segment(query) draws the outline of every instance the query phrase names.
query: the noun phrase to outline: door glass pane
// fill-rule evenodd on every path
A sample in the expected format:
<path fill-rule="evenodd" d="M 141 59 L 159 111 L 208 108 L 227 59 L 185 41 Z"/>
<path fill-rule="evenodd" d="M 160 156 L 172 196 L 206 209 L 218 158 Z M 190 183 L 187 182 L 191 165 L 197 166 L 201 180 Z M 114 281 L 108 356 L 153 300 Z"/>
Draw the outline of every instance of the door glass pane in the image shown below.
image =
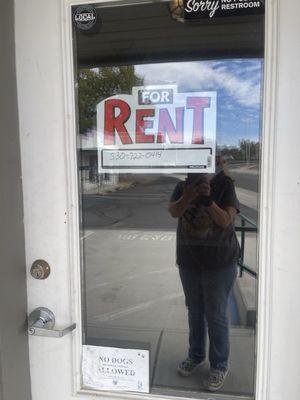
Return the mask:
<path fill-rule="evenodd" d="M 72 10 L 78 120 L 78 162 L 81 226 L 83 344 L 83 387 L 96 390 L 121 390 L 197 397 L 197 393 L 217 390 L 221 393 L 253 397 L 255 385 L 255 341 L 257 294 L 257 257 L 263 66 L 263 38 L 264 18 L 261 13 L 244 11 L 256 2 L 244 1 L 243 11 L 226 15 L 226 6 L 221 14 L 183 21 L 179 1 L 148 1 L 137 4 L 133 2 L 95 3 L 90 6 L 74 6 Z"/>

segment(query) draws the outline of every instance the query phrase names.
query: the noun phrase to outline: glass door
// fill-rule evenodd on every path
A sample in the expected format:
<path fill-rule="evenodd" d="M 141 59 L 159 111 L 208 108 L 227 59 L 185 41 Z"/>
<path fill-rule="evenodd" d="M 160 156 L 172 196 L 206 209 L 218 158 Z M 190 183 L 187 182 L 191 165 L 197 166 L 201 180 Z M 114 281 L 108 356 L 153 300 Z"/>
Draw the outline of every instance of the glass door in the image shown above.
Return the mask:
<path fill-rule="evenodd" d="M 263 40 L 264 18 L 251 2 L 243 1 L 243 11 L 221 6 L 219 10 L 188 15 L 186 3 L 170 1 L 100 3 L 73 7 L 74 43 L 78 121 L 78 168 L 80 187 L 83 329 L 82 379 L 84 387 L 91 389 L 191 396 L 210 391 L 239 396 L 254 397 L 256 297 L 258 273 L 257 256 L 258 224 L 258 204 L 263 70 Z"/>

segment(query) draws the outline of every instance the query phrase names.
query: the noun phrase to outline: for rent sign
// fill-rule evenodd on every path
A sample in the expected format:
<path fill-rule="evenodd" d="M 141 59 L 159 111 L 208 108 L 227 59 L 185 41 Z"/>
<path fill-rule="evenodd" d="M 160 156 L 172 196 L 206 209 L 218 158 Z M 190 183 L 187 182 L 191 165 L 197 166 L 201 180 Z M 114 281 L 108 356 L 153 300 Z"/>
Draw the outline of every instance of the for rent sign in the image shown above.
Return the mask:
<path fill-rule="evenodd" d="M 171 173 L 178 172 L 182 173 L 191 172 L 214 172 L 214 162 L 216 139 L 216 92 L 201 92 L 179 93 L 174 85 L 154 86 L 133 87 L 132 94 L 112 96 L 99 103 L 97 110 L 99 165 L 99 172 L 138 172 L 142 173 L 165 172 Z"/>

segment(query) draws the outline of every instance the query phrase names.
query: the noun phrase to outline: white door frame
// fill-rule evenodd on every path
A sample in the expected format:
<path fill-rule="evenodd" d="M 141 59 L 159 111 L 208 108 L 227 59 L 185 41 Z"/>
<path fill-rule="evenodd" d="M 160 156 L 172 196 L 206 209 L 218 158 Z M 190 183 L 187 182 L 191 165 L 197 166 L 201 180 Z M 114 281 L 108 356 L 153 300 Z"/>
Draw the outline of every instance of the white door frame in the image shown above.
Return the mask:
<path fill-rule="evenodd" d="M 265 65 L 263 126 L 261 176 L 259 261 L 260 270 L 259 275 L 257 349 L 256 400 L 269 400 L 270 360 L 270 331 L 272 312 L 272 288 L 273 276 L 272 265 L 274 249 L 274 242 L 272 233 L 274 229 L 272 220 L 274 207 L 274 160 L 273 156 L 275 148 L 276 103 L 277 73 L 277 54 L 278 0 L 268 0 L 266 6 Z M 98 1 L 92 0 L 54 0 L 60 3 L 61 20 L 58 26 L 61 30 L 62 59 L 63 77 L 63 97 L 64 153 L 66 169 L 64 179 L 66 186 L 65 192 L 66 238 L 67 254 L 65 271 L 61 279 L 70 279 L 69 291 L 71 300 L 69 322 L 77 322 L 77 328 L 72 335 L 73 340 L 67 341 L 72 347 L 72 355 L 68 362 L 72 362 L 73 388 L 73 396 L 80 394 L 82 399 L 90 399 L 89 394 L 96 395 L 94 391 L 81 389 L 81 353 L 82 343 L 80 242 L 79 235 L 79 212 L 77 166 L 76 117 L 74 82 L 74 63 L 72 41 L 71 5 L 79 4 L 90 4 L 103 2 L 112 2 L 107 0 Z M 109 392 L 99 392 L 97 396 L 105 398 L 132 399 L 164 399 L 166 396 L 117 393 Z M 30 214 L 30 207 L 34 207 L 29 191 L 32 184 L 26 185 L 26 159 L 22 164 L 25 171 L 25 231 L 26 229 L 26 214 L 29 222 Z M 29 312 L 34 308 L 43 304 L 36 304 L 38 297 L 42 298 L 43 294 L 42 289 L 39 294 L 31 299 L 29 294 Z M 23 145 L 23 158 L 27 157 L 26 148 L 26 136 L 21 116 L 21 134 Z M 22 51 L 17 45 L 17 67 L 19 71 L 19 85 L 23 86 L 20 62 L 18 67 L 18 50 L 21 55 Z M 34 253 L 30 251 L 30 244 L 27 242 L 27 262 L 29 267 Z M 33 341 L 44 341 L 48 339 L 32 337 L 29 342 L 35 345 Z M 19 102 L 25 109 L 22 87 Z M 33 284 L 28 276 L 29 291 Z M 31 233 L 27 231 L 27 238 L 32 239 Z M 61 318 L 66 317 L 67 311 L 63 311 Z M 35 0 L 30 0 L 32 9 Z M 25 0 L 15 0 L 16 4 Z M 20 39 L 18 24 L 16 28 Z"/>
<path fill-rule="evenodd" d="M 274 161 L 272 156 L 274 147 L 274 127 L 275 121 L 276 75 L 277 12 L 277 1 L 266 3 L 265 67 L 264 80 L 264 94 L 261 167 L 260 223 L 259 250 L 259 266 L 265 266 L 259 269 L 259 273 L 257 341 L 256 395 L 256 400 L 263 400 L 267 399 L 269 376 L 269 359 L 270 319 L 272 308 L 271 290 L 272 276 L 272 235 L 269 234 L 272 230 L 273 179 Z M 66 149 L 73 149 L 72 153 L 67 154 L 68 165 L 67 167 L 69 179 L 69 195 L 75 206 L 72 227 L 69 232 L 70 254 L 71 264 L 77 266 L 73 278 L 73 284 L 76 289 L 73 293 L 80 294 L 80 264 L 78 240 L 79 234 L 77 213 L 78 205 L 78 186 L 75 178 L 77 171 L 75 136 L 76 129 L 75 120 L 74 82 L 72 78 L 74 74 L 72 39 L 71 6 L 78 4 L 87 4 L 111 2 L 118 2 L 118 0 L 102 0 L 82 1 L 78 0 L 68 1 L 62 1 L 62 10 L 66 27 L 63 31 L 65 78 L 66 87 L 65 103 L 71 117 L 68 122 L 68 129 Z M 76 356 L 76 372 L 74 376 L 80 377 L 81 342 L 82 338 L 80 334 L 81 330 L 81 307 L 80 296 L 73 296 L 73 303 L 75 307 L 75 318 L 80 328 L 77 332 L 74 349 Z M 122 395 L 122 398 L 151 398 L 160 396 Z M 76 387 L 82 393 L 94 393 L 87 390 L 80 390 L 80 382 L 77 378 Z M 109 396 L 120 398 L 120 394 L 109 393 Z M 108 397 L 107 392 L 103 396 Z"/>
<path fill-rule="evenodd" d="M 270 382 L 271 323 L 273 299 L 272 297 L 273 265 L 273 259 L 274 249 L 273 236 L 274 228 L 273 223 L 275 168 L 275 156 L 274 158 L 276 139 L 274 134 L 276 121 L 277 62 L 278 18 L 278 0 L 266 0 L 265 31 L 265 44 L 263 106 L 262 141 L 260 187 L 259 212 L 260 212 L 259 227 L 258 264 L 259 268 L 258 283 L 258 301 L 256 349 L 257 362 L 256 369 L 256 400 L 271 400 L 269 396 Z"/>

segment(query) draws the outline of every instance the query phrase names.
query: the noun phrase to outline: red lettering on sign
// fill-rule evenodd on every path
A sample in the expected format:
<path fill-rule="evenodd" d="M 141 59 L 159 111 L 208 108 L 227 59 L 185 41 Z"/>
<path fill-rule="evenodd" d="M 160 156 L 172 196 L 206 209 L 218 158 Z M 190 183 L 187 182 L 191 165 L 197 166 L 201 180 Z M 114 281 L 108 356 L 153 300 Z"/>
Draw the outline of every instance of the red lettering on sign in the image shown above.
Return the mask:
<path fill-rule="evenodd" d="M 188 97 L 187 100 L 187 108 L 192 109 L 194 110 L 193 117 L 193 127 L 192 144 L 204 144 L 204 131 L 203 122 L 204 108 L 206 108 L 210 107 L 210 98 L 206 97 Z"/>
<path fill-rule="evenodd" d="M 144 120 L 144 118 L 149 117 L 153 117 L 155 113 L 154 109 L 137 109 L 136 112 L 136 143 L 154 143 L 154 135 L 150 134 L 145 134 L 145 129 L 149 128 L 153 128 L 153 121 L 149 120 Z"/>
<path fill-rule="evenodd" d="M 133 142 L 126 129 L 125 124 L 130 117 L 131 111 L 130 106 L 126 102 L 119 99 L 112 99 L 105 101 L 105 111 L 104 122 L 105 120 L 104 129 L 104 145 L 111 145 L 115 144 L 115 133 L 117 132 L 121 140 L 122 144 L 132 144 Z M 120 115 L 116 116 L 116 109 L 119 109 L 119 114 Z"/>
<path fill-rule="evenodd" d="M 166 134 L 167 134 L 171 143 L 183 143 L 184 121 L 184 107 L 179 107 L 175 109 L 176 117 L 176 128 L 175 128 L 167 108 L 160 109 L 159 114 L 159 122 L 157 139 L 157 143 L 165 143 L 166 139 Z"/>

